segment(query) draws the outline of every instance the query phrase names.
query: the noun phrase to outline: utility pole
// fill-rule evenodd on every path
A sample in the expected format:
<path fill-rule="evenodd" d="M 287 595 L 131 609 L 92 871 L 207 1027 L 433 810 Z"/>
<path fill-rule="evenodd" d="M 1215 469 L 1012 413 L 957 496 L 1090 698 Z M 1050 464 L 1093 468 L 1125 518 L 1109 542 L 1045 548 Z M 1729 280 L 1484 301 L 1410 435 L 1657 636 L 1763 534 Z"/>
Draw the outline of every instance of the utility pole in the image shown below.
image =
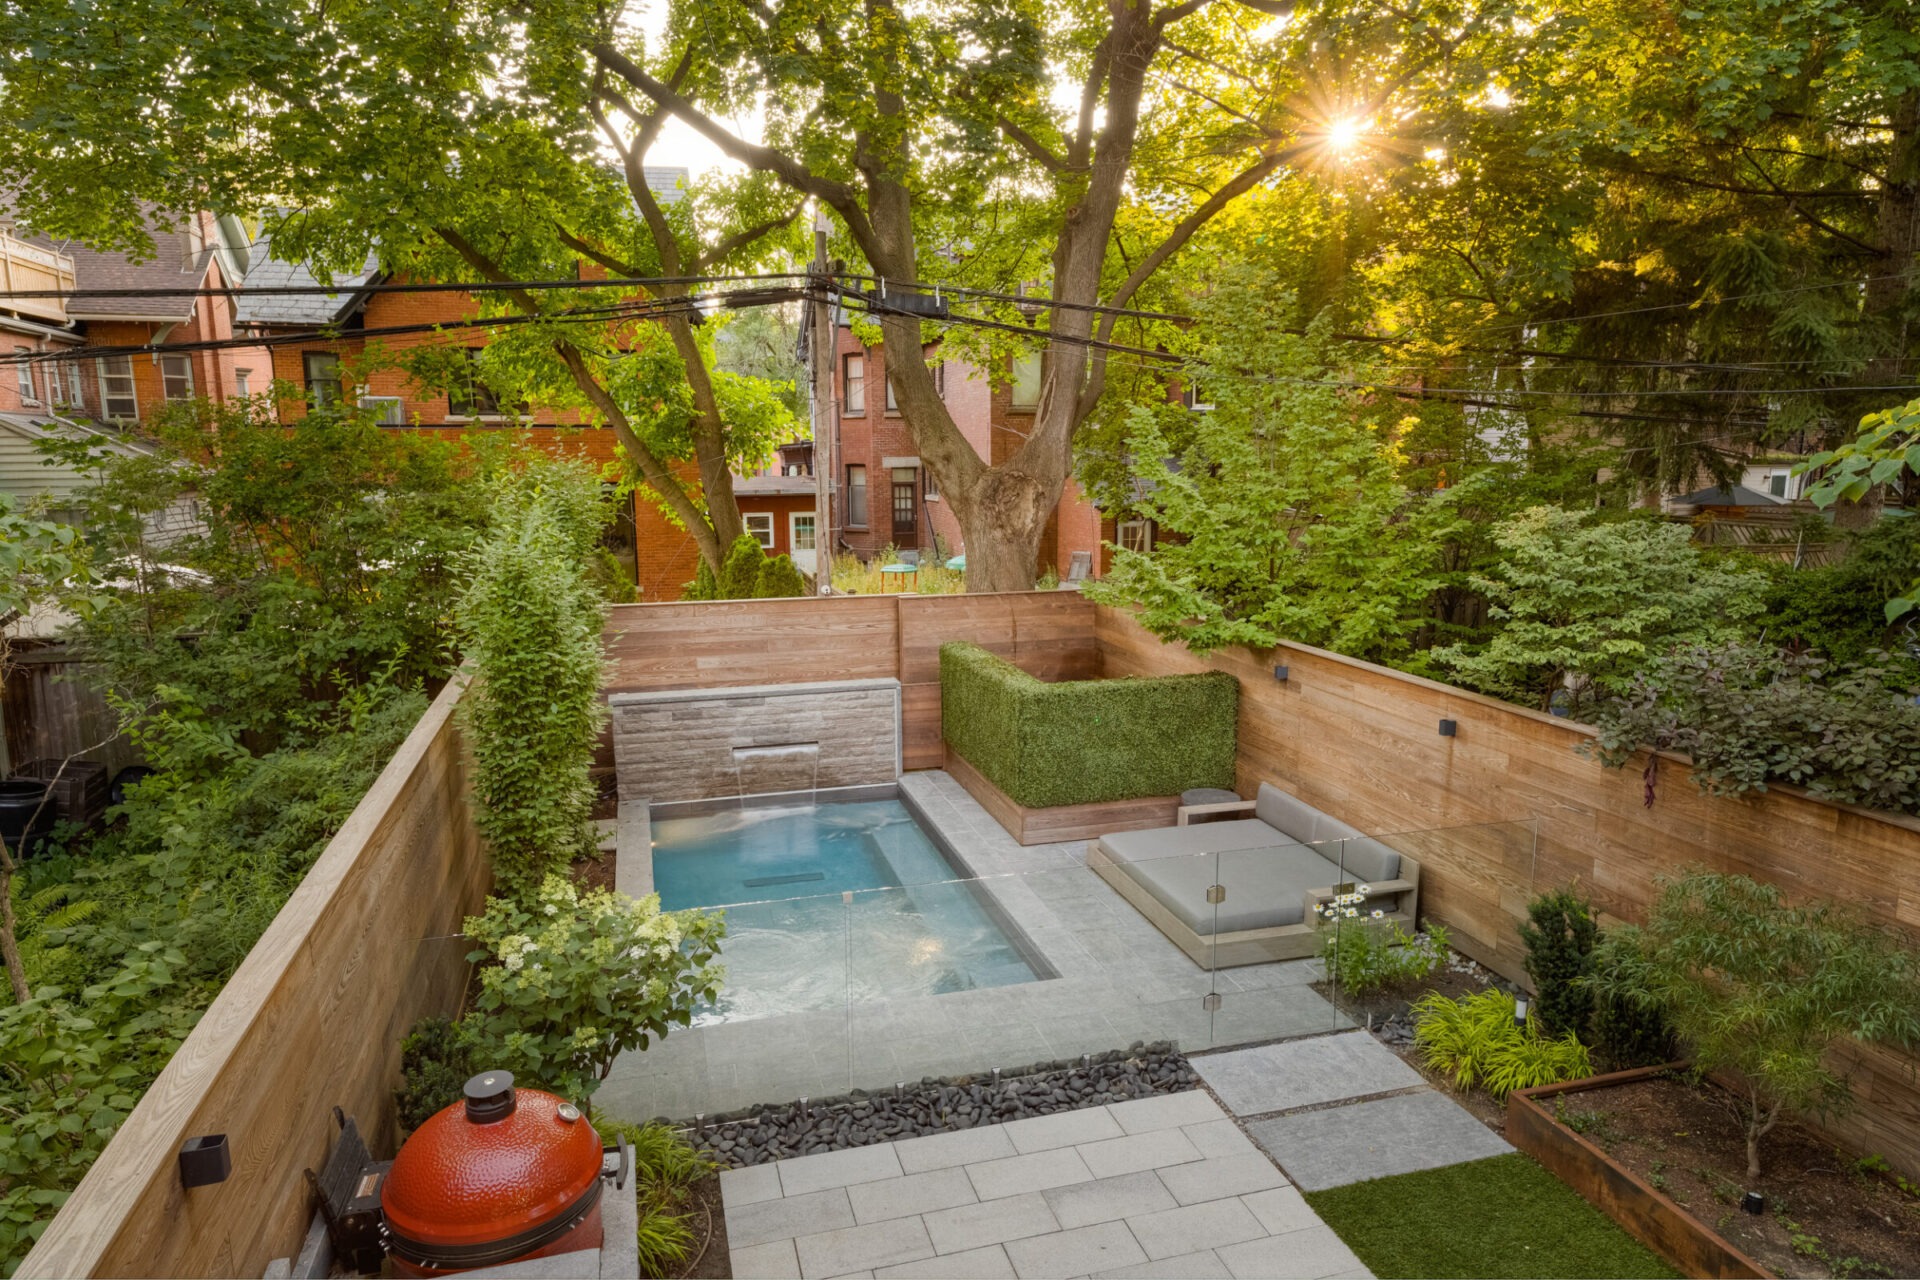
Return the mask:
<path fill-rule="evenodd" d="M 837 334 L 829 279 L 828 242 L 829 220 L 824 210 L 816 210 L 814 225 L 815 256 L 811 265 L 810 354 L 812 367 L 810 405 L 814 444 L 813 460 L 816 483 L 815 542 L 815 574 L 817 595 L 830 595 L 834 537 L 832 499 L 835 464 L 836 427 L 834 365 Z"/>

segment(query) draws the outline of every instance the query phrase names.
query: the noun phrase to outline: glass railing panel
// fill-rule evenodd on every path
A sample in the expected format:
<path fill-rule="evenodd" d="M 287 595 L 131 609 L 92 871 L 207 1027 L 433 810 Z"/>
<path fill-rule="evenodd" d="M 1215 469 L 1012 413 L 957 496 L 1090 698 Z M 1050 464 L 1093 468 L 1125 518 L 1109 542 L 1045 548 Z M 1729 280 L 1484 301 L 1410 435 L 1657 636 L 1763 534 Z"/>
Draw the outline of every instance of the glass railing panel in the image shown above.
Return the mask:
<path fill-rule="evenodd" d="M 678 1120 L 733 1111 L 761 1102 L 776 1103 L 843 1093 L 848 1087 L 849 902 L 843 893 L 731 904 L 708 909 L 723 912 L 727 926 L 720 957 L 726 975 L 717 1000 L 696 1008 L 692 1027 L 676 1028 L 643 1051 L 624 1055 L 596 1098 L 596 1105 L 618 1119 L 642 1120 L 660 1116 Z"/>

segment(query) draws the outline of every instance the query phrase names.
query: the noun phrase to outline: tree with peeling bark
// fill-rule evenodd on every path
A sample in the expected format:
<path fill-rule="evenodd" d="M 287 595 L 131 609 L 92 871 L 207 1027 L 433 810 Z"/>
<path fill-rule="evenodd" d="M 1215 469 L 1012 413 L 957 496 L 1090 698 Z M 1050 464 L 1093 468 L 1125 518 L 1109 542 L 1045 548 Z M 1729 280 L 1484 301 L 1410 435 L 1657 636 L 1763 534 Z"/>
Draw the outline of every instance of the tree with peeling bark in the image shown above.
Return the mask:
<path fill-rule="evenodd" d="M 575 16 L 566 5 L 527 7 L 498 0 L 340 5 L 223 0 L 189 23 L 170 0 L 129 0 L 104 21 L 55 5 L 20 11 L 0 60 L 0 169 L 9 174 L 11 205 L 28 226 L 102 247 L 151 254 L 150 225 L 202 208 L 246 214 L 263 209 L 276 256 L 309 262 L 322 274 L 358 270 L 372 248 L 386 270 L 417 279 L 492 282 L 579 277 L 582 265 L 621 277 L 665 278 L 642 289 L 520 290 L 484 295 L 476 319 L 513 316 L 512 340 L 482 359 L 481 377 L 495 393 L 580 410 L 617 435 L 632 470 L 715 567 L 743 527 L 730 485 L 732 466 L 757 463 L 794 426 L 778 405 L 777 389 L 714 371 L 709 320 L 691 298 L 692 278 L 759 267 L 783 255 L 800 203 L 771 180 L 750 175 L 663 197 L 647 183 L 646 160 L 666 115 L 658 109 L 615 111 L 580 68 L 553 61 Z M 417 377 L 447 372 L 421 360 Z"/>

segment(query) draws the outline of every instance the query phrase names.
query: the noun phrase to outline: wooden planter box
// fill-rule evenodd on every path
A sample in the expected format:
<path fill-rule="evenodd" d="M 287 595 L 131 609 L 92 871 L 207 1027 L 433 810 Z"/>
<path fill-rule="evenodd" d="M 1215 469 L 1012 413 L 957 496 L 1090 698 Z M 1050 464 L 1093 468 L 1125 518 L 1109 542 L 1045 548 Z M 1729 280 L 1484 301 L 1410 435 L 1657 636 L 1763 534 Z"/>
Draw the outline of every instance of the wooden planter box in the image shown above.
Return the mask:
<path fill-rule="evenodd" d="M 1687 1066 L 1680 1062 L 1516 1091 L 1508 1098 L 1506 1138 L 1517 1148 L 1533 1157 L 1634 1236 L 1689 1276 L 1725 1278 L 1772 1277 L 1769 1272 L 1661 1192 L 1619 1164 L 1594 1143 L 1555 1121 L 1550 1100 L 1642 1080 Z"/>
<path fill-rule="evenodd" d="M 971 794 L 1021 846 L 1083 840 L 1116 831 L 1174 827 L 1180 797 L 1162 796 L 1067 806 L 1028 808 L 1011 799 L 956 752 L 949 750 L 944 761 L 947 772 Z"/>

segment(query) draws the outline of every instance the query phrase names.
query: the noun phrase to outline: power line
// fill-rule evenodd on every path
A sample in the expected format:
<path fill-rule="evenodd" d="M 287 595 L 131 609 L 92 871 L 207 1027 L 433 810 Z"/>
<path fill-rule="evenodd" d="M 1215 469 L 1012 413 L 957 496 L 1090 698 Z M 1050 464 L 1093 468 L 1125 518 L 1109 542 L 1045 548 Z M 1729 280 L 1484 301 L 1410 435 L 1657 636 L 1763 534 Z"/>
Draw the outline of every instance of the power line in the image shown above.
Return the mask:
<path fill-rule="evenodd" d="M 807 273 L 764 273 L 760 274 L 663 277 L 630 277 L 595 279 L 543 279 L 490 282 L 384 282 L 359 285 L 266 285 L 251 287 L 244 284 L 218 288 L 179 288 L 153 287 L 106 289 L 91 288 L 20 290 L 0 293 L 0 299 L 35 299 L 187 297 L 240 298 L 251 296 L 316 296 L 330 298 L 383 294 L 480 293 L 618 288 L 648 289 L 665 286 L 809 279 Z"/>

